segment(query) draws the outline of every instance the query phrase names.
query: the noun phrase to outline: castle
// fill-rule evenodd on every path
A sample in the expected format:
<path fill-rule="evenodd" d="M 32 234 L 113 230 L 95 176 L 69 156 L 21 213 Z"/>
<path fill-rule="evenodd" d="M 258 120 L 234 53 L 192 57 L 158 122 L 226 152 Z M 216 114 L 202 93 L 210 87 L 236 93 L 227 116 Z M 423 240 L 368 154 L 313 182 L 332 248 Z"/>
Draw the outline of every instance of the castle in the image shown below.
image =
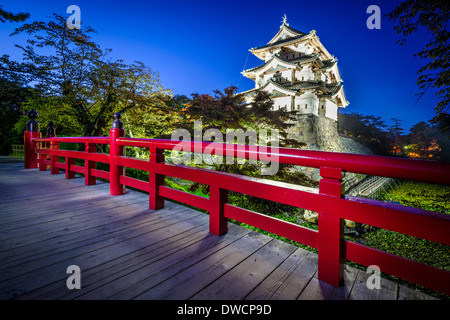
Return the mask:
<path fill-rule="evenodd" d="M 273 110 L 283 108 L 295 114 L 295 120 L 288 132 L 290 137 L 306 143 L 306 149 L 337 152 L 360 153 L 372 153 L 351 139 L 339 136 L 337 129 L 338 113 L 340 108 L 345 108 L 349 103 L 346 98 L 343 87 L 343 83 L 338 70 L 336 57 L 330 54 L 320 41 L 315 30 L 305 33 L 291 27 L 288 23 L 285 15 L 279 30 L 273 38 L 265 45 L 249 49 L 250 52 L 263 61 L 262 65 L 242 71 L 242 75 L 254 81 L 256 86 L 252 89 L 241 93 L 243 94 L 247 103 L 251 103 L 254 95 L 261 90 L 268 92 L 274 103 Z M 313 176 L 318 179 L 318 173 L 314 172 Z"/>
<path fill-rule="evenodd" d="M 266 45 L 249 49 L 255 56 L 264 61 L 262 65 L 242 71 L 243 76 L 255 81 L 255 88 L 241 93 L 245 98 L 247 103 L 251 103 L 254 95 L 261 90 L 268 92 L 274 102 L 273 110 L 282 108 L 295 113 L 297 119 L 289 131 L 290 136 L 306 143 L 307 148 L 321 150 L 342 152 L 341 142 L 337 133 L 338 109 L 346 107 L 349 103 L 345 97 L 342 81 L 337 65 L 337 59 L 327 51 L 314 30 L 304 33 L 289 26 L 285 15 L 278 32 Z"/>
<path fill-rule="evenodd" d="M 274 102 L 274 110 L 284 107 L 288 111 L 296 111 L 296 114 L 322 116 L 337 122 L 338 108 L 345 108 L 349 103 L 345 97 L 342 81 L 337 66 L 337 59 L 329 53 L 320 41 L 314 30 L 308 33 L 304 33 L 289 26 L 285 15 L 282 24 L 278 32 L 266 45 L 250 49 L 252 54 L 264 61 L 262 65 L 242 71 L 242 74 L 255 82 L 255 88 L 244 92 L 247 102 L 250 103 L 254 94 L 258 91 L 263 90 L 269 92 Z"/>

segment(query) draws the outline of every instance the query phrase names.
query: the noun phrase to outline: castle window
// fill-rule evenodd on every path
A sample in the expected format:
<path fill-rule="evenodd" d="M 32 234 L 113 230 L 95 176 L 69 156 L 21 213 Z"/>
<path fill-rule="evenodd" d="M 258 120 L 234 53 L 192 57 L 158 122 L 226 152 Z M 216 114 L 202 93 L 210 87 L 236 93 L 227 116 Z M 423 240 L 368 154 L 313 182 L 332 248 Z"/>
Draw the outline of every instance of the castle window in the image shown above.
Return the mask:
<path fill-rule="evenodd" d="M 308 105 L 306 103 L 305 105 L 305 109 L 307 109 Z"/>

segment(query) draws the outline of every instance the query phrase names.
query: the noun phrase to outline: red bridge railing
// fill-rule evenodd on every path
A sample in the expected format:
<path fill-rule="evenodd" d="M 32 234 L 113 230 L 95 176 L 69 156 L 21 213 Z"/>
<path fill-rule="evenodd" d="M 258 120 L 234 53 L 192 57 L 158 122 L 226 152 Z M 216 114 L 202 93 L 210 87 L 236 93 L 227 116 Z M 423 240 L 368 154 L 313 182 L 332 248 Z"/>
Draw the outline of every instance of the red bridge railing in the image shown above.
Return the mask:
<path fill-rule="evenodd" d="M 63 169 L 67 179 L 75 178 L 75 173 L 85 174 L 85 185 L 94 185 L 97 177 L 109 180 L 111 196 L 124 194 L 126 185 L 149 193 L 149 208 L 155 210 L 164 207 L 164 199 L 172 199 L 208 211 L 210 223 L 210 232 L 220 236 L 227 232 L 227 219 L 233 219 L 318 249 L 318 278 L 335 286 L 341 286 L 343 278 L 343 264 L 346 259 L 365 266 L 376 265 L 383 272 L 437 291 L 450 295 L 450 272 L 343 239 L 343 228 L 345 219 L 445 244 L 450 245 L 450 215 L 384 202 L 345 195 L 342 180 L 344 171 L 445 185 L 450 185 L 450 165 L 445 163 L 375 156 L 280 148 L 276 150 L 279 163 L 319 168 L 321 178 L 318 190 L 295 185 L 166 162 L 164 152 L 181 145 L 190 146 L 193 152 L 202 153 L 212 144 L 192 141 L 186 142 L 166 140 L 126 138 L 120 121 L 116 119 L 108 137 L 40 137 L 40 132 L 30 131 L 25 132 L 25 168 L 37 168 L 44 172 L 49 165 L 51 174 L 57 174 Z M 317 231 L 226 203 L 229 190 L 236 192 L 314 211 L 320 213 Z M 210 191 L 209 199 L 164 186 L 164 175 L 209 185 Z M 225 154 L 247 159 L 258 159 L 262 155 L 270 154 L 271 150 L 231 144 L 214 144 Z M 150 154 L 148 161 L 125 156 L 124 146 L 149 148 Z M 149 182 L 125 176 L 125 168 L 132 168 L 149 172 Z M 60 150 L 58 143 L 85 143 L 85 151 Z M 110 145 L 110 154 L 96 152 L 97 144 Z M 96 162 L 109 164 L 109 171 L 96 169 Z M 84 159 L 84 166 L 75 165 L 75 159 Z"/>

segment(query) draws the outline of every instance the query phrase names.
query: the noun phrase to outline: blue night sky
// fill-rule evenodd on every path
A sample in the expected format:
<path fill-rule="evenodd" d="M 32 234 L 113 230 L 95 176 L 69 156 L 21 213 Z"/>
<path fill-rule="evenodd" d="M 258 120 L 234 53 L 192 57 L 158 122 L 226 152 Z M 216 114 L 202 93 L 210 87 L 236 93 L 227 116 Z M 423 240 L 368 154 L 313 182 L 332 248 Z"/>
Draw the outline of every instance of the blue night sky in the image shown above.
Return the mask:
<path fill-rule="evenodd" d="M 111 48 L 113 58 L 122 59 L 126 62 L 141 61 L 159 73 L 164 86 L 173 89 L 173 94 L 212 93 L 216 89 L 221 90 L 231 85 L 238 86 L 240 91 L 252 89 L 254 82 L 240 75 L 241 70 L 259 66 L 263 62 L 248 52 L 250 48 L 265 45 L 278 31 L 285 13 L 290 26 L 306 33 L 314 29 L 327 50 L 337 58 L 346 96 L 350 103 L 344 111 L 380 116 L 390 125 L 393 117 L 400 119 L 407 133 L 412 124 L 432 119 L 437 99 L 431 89 L 416 105 L 417 81 L 417 70 L 425 62 L 414 56 L 428 41 L 428 36 L 421 32 L 409 38 L 403 47 L 396 42 L 401 38 L 393 29 L 393 24 L 386 18 L 382 18 L 381 29 L 367 29 L 366 22 L 370 15 L 365 12 L 370 5 L 379 5 L 382 16 L 393 10 L 401 1 L 362 0 L 344 1 L 305 1 L 301 0 L 291 1 L 234 1 L 178 1 L 94 1 L 76 0 L 72 1 L 36 0 L 30 1 L 2 1 L 3 9 L 16 13 L 23 11 L 32 14 L 25 24 L 37 20 L 46 20 L 54 13 L 69 17 L 65 9 L 73 4 L 80 6 L 82 24 L 91 26 L 99 32 L 93 39 L 103 48 Z M 14 47 L 15 43 L 26 44 L 23 36 L 9 36 L 21 23 L 0 23 L 1 54 L 8 54 L 15 60 L 21 60 L 20 50 Z"/>

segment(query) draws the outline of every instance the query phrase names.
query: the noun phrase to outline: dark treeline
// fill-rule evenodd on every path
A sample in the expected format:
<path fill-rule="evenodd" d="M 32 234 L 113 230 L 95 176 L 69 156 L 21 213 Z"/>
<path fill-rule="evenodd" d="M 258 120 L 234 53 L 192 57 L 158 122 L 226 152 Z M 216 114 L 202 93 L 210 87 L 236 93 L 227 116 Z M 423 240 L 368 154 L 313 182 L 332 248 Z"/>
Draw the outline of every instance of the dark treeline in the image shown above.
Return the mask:
<path fill-rule="evenodd" d="M 450 161 L 450 142 L 448 128 L 450 125 L 450 115 L 444 112 L 429 120 L 420 122 L 414 125 L 407 131 L 401 127 L 401 120 L 392 118 L 389 125 L 386 121 L 379 117 L 357 113 L 339 114 L 338 126 L 338 130 L 340 134 L 350 137 L 368 148 L 376 155 L 391 156 L 397 156 L 413 158 L 434 160 L 448 162 Z"/>

